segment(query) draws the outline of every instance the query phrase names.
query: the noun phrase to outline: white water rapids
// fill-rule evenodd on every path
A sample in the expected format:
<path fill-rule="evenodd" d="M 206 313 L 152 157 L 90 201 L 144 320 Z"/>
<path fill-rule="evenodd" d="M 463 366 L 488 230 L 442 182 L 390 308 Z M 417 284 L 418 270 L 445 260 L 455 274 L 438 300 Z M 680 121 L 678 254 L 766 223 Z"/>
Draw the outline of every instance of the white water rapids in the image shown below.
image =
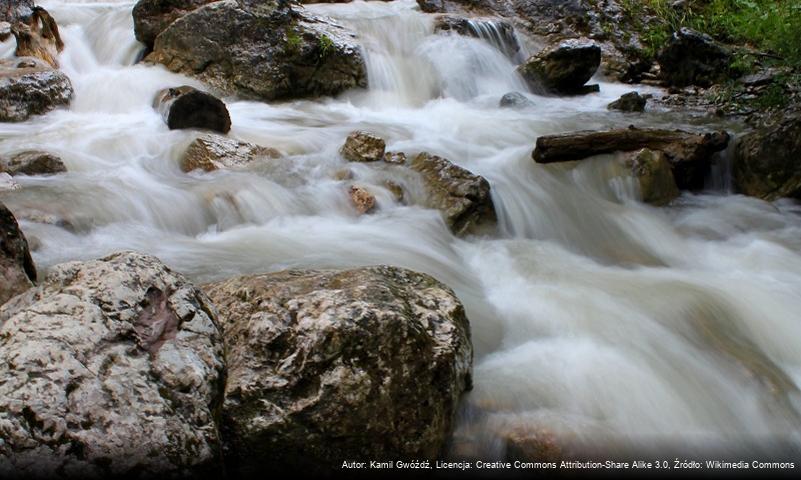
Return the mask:
<path fill-rule="evenodd" d="M 730 449 L 782 440 L 798 455 L 801 436 L 801 207 L 789 202 L 766 203 L 712 188 L 703 196 L 686 193 L 670 207 L 656 208 L 637 201 L 637 186 L 611 177 L 604 158 L 563 165 L 536 165 L 530 155 L 537 136 L 549 133 L 627 125 L 716 128 L 679 115 L 609 113 L 604 106 L 632 87 L 602 82 L 600 93 L 576 98 L 549 98 L 528 94 L 535 107 L 521 110 L 497 108 L 500 96 L 510 91 L 527 91 L 511 61 L 488 42 L 463 36 L 434 34 L 431 16 L 419 12 L 413 0 L 312 6 L 308 9 L 333 16 L 358 31 L 368 62 L 369 88 L 335 98 L 267 104 L 226 98 L 234 126 L 229 136 L 282 150 L 287 157 L 246 172 L 181 173 L 177 160 L 198 132 L 169 130 L 150 105 L 157 89 L 185 84 L 203 85 L 157 66 L 134 64 L 141 49 L 133 35 L 132 1 L 40 1 L 58 21 L 67 47 L 59 60 L 77 90 L 72 106 L 19 124 L 0 123 L 0 154 L 36 148 L 60 155 L 70 172 L 50 177 L 15 177 L 21 188 L 1 195 L 31 241 L 40 275 L 57 263 L 131 249 L 153 254 L 198 283 L 237 275 L 296 267 L 330 267 L 393 264 L 428 273 L 452 287 L 466 306 L 476 349 L 474 385 L 458 422 L 454 452 L 494 458 L 503 454 L 501 438 L 511 430 L 545 431 L 560 443 L 635 449 L 672 444 Z M 387 139 L 388 151 L 433 152 L 488 178 L 500 222 L 497 236 L 455 238 L 435 211 L 397 203 L 383 182 L 391 177 L 414 195 L 423 195 L 417 180 L 389 166 L 382 170 L 361 164 L 347 165 L 337 152 L 349 131 L 367 129 Z M 378 196 L 378 212 L 358 217 L 336 172 L 346 167 Z M 14 39 L 0 45 L 0 57 L 12 56 Z M 725 186 L 726 174 L 709 179 L 711 187 Z"/>

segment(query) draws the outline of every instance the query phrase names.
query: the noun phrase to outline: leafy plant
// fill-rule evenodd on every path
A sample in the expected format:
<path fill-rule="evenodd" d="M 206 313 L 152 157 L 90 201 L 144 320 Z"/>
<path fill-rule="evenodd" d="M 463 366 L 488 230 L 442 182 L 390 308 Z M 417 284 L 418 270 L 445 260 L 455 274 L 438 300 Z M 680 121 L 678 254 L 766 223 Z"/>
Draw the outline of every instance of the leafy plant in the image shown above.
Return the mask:
<path fill-rule="evenodd" d="M 320 54 L 320 58 L 322 59 L 328 56 L 333 50 L 335 46 L 334 43 L 326 34 L 321 35 L 319 40 Z"/>

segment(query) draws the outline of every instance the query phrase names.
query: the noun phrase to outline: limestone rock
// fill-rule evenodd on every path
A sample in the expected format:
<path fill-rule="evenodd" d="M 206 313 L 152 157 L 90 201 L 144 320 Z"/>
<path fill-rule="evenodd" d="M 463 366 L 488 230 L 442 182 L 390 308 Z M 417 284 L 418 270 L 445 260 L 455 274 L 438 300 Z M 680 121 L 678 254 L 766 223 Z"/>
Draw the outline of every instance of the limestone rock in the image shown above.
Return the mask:
<path fill-rule="evenodd" d="M 682 28 L 674 33 L 666 47 L 658 54 L 657 59 L 660 65 L 662 78 L 669 86 L 682 87 L 690 85 L 696 85 L 706 87 L 728 79 L 731 61 L 731 53 L 707 35 L 687 28 Z"/>
<path fill-rule="evenodd" d="M 224 0 L 204 5 L 173 21 L 155 40 L 153 51 L 145 60 L 165 65 L 171 71 L 192 75 L 225 92 L 247 98 L 269 100 L 337 94 L 349 88 L 366 86 L 366 67 L 353 33 L 328 18 L 315 16 L 301 10 L 293 9 L 289 3 L 276 0 Z"/>
<path fill-rule="evenodd" d="M 134 20 L 134 30 L 136 39 L 145 44 L 149 50 L 152 50 L 156 37 L 174 21 L 199 7 L 218 0 L 139 0 L 134 7 L 132 13 Z"/>
<path fill-rule="evenodd" d="M 38 59 L 29 57 L 0 60 L 0 121 L 7 122 L 23 122 L 33 115 L 44 114 L 58 107 L 68 105 L 74 93 L 72 85 L 68 77 L 60 71 L 52 69 L 49 65 Z"/>
<path fill-rule="evenodd" d="M 483 223 L 494 222 L 496 217 L 489 184 L 486 179 L 452 163 L 446 159 L 424 152 L 419 154 L 412 160 L 410 165 L 412 169 L 420 173 L 428 193 L 426 203 L 428 207 L 440 210 L 447 225 L 457 235 L 465 234 L 473 227 Z"/>
<path fill-rule="evenodd" d="M 365 187 L 359 186 L 351 186 L 349 190 L 349 194 L 352 202 L 359 214 L 366 214 L 372 212 L 376 206 L 376 201 L 375 196 L 368 191 Z"/>
<path fill-rule="evenodd" d="M 96 261 L 66 263 L 53 268 L 41 284 L 0 307 L 0 424 L 0 476 L 29 476 L 33 478 L 121 478 L 188 475 L 193 472 L 220 476 L 220 446 L 216 423 L 222 398 L 224 380 L 223 345 L 214 308 L 206 296 L 153 257 L 129 252 L 115 254 Z"/>
<path fill-rule="evenodd" d="M 462 392 L 470 387 L 472 351 L 468 321 L 462 305 L 450 289 L 429 276 L 394 267 L 380 266 L 343 270 L 295 270 L 236 278 L 205 287 L 219 309 L 226 339 L 228 371 L 223 417 L 224 435 L 229 472 L 248 477 L 270 469 L 339 472 L 344 458 L 395 459 L 433 459 L 441 455 L 452 428 L 454 416 Z"/>
<path fill-rule="evenodd" d="M 385 154 L 385 141 L 381 138 L 371 133 L 363 131 L 355 131 L 348 136 L 340 151 L 343 157 L 349 161 L 358 162 L 375 162 L 383 159 Z"/>
<path fill-rule="evenodd" d="M 645 149 L 624 156 L 622 160 L 623 165 L 631 176 L 637 179 L 640 187 L 641 201 L 657 206 L 666 205 L 679 196 L 679 191 L 673 176 L 671 164 L 666 154 L 662 152 Z"/>
<path fill-rule="evenodd" d="M 281 153 L 272 148 L 265 147 L 213 134 L 203 134 L 191 143 L 184 154 L 180 163 L 181 171 L 188 172 L 195 170 L 212 171 L 220 169 L 230 169 L 246 167 L 261 158 L 279 158 Z"/>

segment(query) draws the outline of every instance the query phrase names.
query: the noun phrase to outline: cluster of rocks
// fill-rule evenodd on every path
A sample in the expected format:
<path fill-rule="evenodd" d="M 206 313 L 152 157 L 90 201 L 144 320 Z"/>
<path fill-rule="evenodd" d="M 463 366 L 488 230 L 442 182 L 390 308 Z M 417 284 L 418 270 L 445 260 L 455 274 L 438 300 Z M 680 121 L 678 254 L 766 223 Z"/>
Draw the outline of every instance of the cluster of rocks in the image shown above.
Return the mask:
<path fill-rule="evenodd" d="M 496 219 L 489 183 L 486 179 L 452 163 L 447 159 L 425 152 L 421 152 L 409 158 L 404 152 L 387 152 L 385 140 L 371 133 L 357 130 L 348 136 L 340 152 L 346 160 L 354 162 L 382 162 L 397 168 L 404 168 L 415 172 L 426 190 L 423 206 L 441 211 L 445 224 L 457 235 L 462 235 L 484 226 L 492 225 Z M 365 186 L 351 186 L 350 193 L 354 204 L 361 213 L 368 213 L 374 209 L 375 203 Z M 394 184 L 387 187 L 391 189 L 400 189 L 398 198 L 405 198 L 402 185 Z"/>
<path fill-rule="evenodd" d="M 471 387 L 472 350 L 469 324 L 462 304 L 450 289 L 428 275 L 390 266 L 335 270 L 296 270 L 234 278 L 198 287 L 151 256 L 125 251 L 97 260 L 55 265 L 35 286 L 37 276 L 25 239 L 10 211 L 0 204 L 2 282 L 0 290 L 0 408 L 0 477 L 72 478 L 176 476 L 249 477 L 269 469 L 302 468 L 311 474 L 336 472 L 344 458 L 433 460 L 443 454 L 461 395 Z"/>

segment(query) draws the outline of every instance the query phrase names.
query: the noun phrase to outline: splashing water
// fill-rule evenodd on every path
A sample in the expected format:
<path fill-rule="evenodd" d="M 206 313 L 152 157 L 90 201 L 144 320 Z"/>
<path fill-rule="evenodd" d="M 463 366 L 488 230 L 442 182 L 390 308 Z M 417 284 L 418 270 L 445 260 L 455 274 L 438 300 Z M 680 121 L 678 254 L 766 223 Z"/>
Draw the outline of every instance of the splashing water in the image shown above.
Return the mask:
<path fill-rule="evenodd" d="M 389 263 L 429 273 L 451 286 L 466 305 L 476 346 L 475 389 L 468 397 L 455 436 L 455 451 L 490 457 L 503 455 L 503 437 L 522 428 L 555 436 L 557 442 L 637 448 L 673 443 L 739 448 L 763 440 L 782 440 L 798 453 L 801 368 L 801 254 L 801 208 L 726 194 L 725 171 L 710 195 L 685 194 L 670 207 L 659 209 L 637 202 L 637 186 L 609 176 L 608 157 L 569 165 L 537 165 L 529 158 L 536 137 L 547 133 L 638 124 L 697 129 L 689 119 L 659 113 L 633 117 L 607 111 L 604 106 L 631 87 L 603 82 L 600 93 L 578 98 L 548 98 L 529 94 L 509 58 L 496 46 L 479 38 L 434 34 L 431 20 L 409 0 L 312 6 L 311 10 L 333 16 L 357 31 L 368 63 L 369 88 L 329 99 L 268 104 L 227 99 L 233 122 L 232 137 L 282 150 L 287 157 L 252 170 L 183 174 L 177 160 L 197 132 L 169 131 L 150 104 L 157 89 L 183 84 L 203 85 L 155 66 L 134 63 L 141 48 L 132 35 L 131 1 L 41 1 L 59 22 L 67 46 L 59 61 L 77 89 L 72 106 L 20 124 L 0 124 L 0 154 L 22 149 L 44 149 L 62 157 L 70 173 L 49 177 L 17 177 L 22 189 L 1 194 L 37 247 L 33 255 L 41 271 L 63 261 L 93 258 L 126 248 L 152 253 L 198 282 L 292 267 L 329 267 Z M 346 164 L 336 152 L 348 133 L 358 127 L 386 137 L 389 151 L 433 152 L 489 179 L 500 221 L 496 237 L 454 238 L 435 211 L 398 204 L 383 183 L 389 177 L 414 194 L 423 190 L 417 179 L 398 170 Z M 345 168 L 377 194 L 379 212 L 357 217 L 335 172 Z M 523 91 L 535 104 L 528 110 L 499 109 L 498 98 L 508 91 Z M 13 54 L 12 40 L 0 46 L 1 56 Z"/>

